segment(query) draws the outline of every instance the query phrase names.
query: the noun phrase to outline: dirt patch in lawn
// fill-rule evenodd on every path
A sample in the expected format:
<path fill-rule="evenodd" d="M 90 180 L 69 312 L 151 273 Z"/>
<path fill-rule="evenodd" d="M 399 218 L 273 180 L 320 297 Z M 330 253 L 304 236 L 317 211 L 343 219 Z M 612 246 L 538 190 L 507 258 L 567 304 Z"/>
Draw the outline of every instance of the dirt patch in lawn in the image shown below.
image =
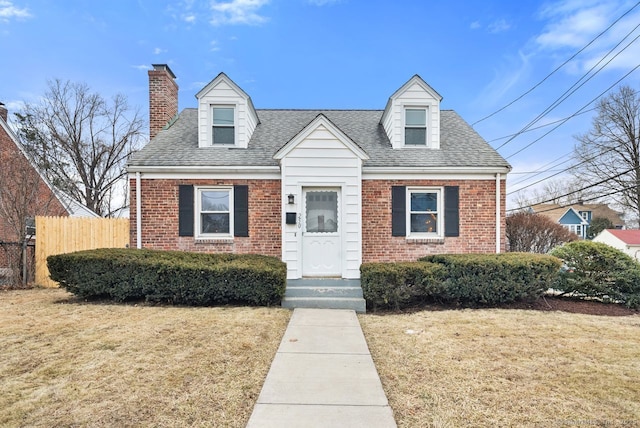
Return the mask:
<path fill-rule="evenodd" d="M 277 308 L 225 307 L 199 308 L 84 302 L 59 289 L 0 291 L 0 426 L 159 426 L 168 427 L 201 426 L 245 427 L 290 317 L 290 311 Z"/>

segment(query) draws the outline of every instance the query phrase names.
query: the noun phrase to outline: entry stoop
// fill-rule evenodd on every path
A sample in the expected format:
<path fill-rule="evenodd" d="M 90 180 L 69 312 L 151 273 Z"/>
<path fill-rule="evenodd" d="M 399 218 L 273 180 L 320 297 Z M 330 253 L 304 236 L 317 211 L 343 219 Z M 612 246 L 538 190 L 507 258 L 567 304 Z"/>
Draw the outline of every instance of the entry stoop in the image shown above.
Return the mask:
<path fill-rule="evenodd" d="M 282 307 L 291 309 L 300 308 L 345 309 L 355 310 L 357 312 L 362 313 L 366 313 L 366 303 L 364 299 L 360 281 L 359 279 L 340 279 L 326 278 L 318 279 L 315 278 L 311 279 L 301 279 L 287 280 L 286 292 L 282 302 Z"/>

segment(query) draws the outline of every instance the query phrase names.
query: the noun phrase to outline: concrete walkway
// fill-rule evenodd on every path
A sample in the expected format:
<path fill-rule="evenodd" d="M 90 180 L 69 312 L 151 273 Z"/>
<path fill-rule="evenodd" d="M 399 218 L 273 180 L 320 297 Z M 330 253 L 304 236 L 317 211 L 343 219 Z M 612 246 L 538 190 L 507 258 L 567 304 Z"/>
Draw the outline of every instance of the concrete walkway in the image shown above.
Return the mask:
<path fill-rule="evenodd" d="M 355 312 L 351 310 L 317 309 L 298 309 L 294 311 L 247 426 L 248 428 L 287 427 L 354 427 L 378 428 L 397 427 L 394 419 Z"/>

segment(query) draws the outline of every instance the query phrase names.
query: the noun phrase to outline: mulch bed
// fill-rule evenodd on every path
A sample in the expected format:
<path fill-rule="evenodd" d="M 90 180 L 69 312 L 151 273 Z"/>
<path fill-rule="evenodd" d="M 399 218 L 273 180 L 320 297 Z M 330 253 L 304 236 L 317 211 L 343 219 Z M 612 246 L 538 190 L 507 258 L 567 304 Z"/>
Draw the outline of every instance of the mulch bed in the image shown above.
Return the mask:
<path fill-rule="evenodd" d="M 631 309 L 623 305 L 619 304 L 604 303 L 595 301 L 581 300 L 563 297 L 545 297 L 533 302 L 518 302 L 503 306 L 504 308 L 533 310 L 546 311 L 559 311 L 582 314 L 606 316 L 626 316 L 640 314 L 638 310 Z"/>

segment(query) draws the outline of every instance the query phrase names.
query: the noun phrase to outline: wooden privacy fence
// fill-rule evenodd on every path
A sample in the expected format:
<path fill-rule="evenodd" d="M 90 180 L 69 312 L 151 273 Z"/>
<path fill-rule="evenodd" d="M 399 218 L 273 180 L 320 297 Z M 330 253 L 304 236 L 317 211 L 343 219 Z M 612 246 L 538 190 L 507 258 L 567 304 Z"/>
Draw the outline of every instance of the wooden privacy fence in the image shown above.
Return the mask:
<path fill-rule="evenodd" d="M 36 217 L 35 276 L 36 284 L 47 287 L 55 287 L 59 285 L 50 279 L 46 261 L 47 257 L 52 255 L 99 248 L 123 248 L 129 245 L 129 219 L 85 218 L 61 217 Z"/>

